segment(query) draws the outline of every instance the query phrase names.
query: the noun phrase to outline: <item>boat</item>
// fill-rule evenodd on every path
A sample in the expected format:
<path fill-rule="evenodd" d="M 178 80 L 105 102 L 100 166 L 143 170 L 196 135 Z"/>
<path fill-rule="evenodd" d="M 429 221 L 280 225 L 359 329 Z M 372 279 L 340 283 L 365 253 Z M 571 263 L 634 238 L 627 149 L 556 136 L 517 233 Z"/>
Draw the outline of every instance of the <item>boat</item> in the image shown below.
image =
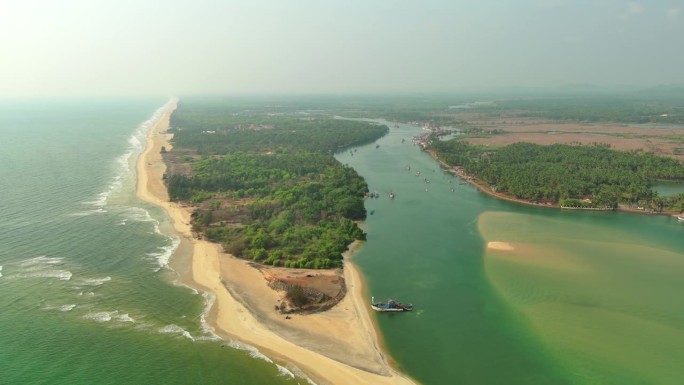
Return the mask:
<path fill-rule="evenodd" d="M 413 310 L 413 304 L 402 304 L 392 299 L 388 299 L 386 303 L 376 303 L 374 300 L 374 296 L 371 299 L 371 308 L 376 311 L 381 312 L 394 312 L 409 311 Z"/>
<path fill-rule="evenodd" d="M 684 216 L 680 215 L 675 216 L 677 217 L 678 221 L 683 222 L 684 222 Z"/>
<path fill-rule="evenodd" d="M 394 199 L 395 195 L 393 192 L 390 192 L 389 194 L 389 198 L 392 199 Z"/>

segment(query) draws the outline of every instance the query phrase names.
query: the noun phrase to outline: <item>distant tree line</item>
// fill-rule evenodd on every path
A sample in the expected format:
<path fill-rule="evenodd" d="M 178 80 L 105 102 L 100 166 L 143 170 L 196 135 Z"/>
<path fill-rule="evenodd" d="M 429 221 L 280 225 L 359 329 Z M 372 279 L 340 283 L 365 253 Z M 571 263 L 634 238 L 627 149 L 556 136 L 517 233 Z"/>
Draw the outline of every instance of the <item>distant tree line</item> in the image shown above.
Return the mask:
<path fill-rule="evenodd" d="M 618 95 L 584 96 L 561 96 L 514 98 L 499 100 L 494 104 L 475 107 L 473 111 L 484 113 L 494 117 L 503 115 L 525 118 L 538 118 L 559 121 L 567 121 L 587 123 L 606 122 L 629 123 L 656 123 L 675 124 L 684 123 L 684 114 L 681 109 L 681 95 L 676 99 L 660 98 L 643 98 L 638 95 L 622 96 Z"/>
<path fill-rule="evenodd" d="M 333 154 L 347 148 L 372 142 L 389 132 L 387 126 L 364 122 L 324 117 L 312 117 L 287 114 L 277 116 L 229 113 L 214 109 L 195 111 L 181 103 L 171 118 L 171 131 L 174 135 L 173 142 L 176 146 L 193 148 L 200 155 L 223 155 L 235 152 L 274 152 L 288 150 L 306 151 Z"/>

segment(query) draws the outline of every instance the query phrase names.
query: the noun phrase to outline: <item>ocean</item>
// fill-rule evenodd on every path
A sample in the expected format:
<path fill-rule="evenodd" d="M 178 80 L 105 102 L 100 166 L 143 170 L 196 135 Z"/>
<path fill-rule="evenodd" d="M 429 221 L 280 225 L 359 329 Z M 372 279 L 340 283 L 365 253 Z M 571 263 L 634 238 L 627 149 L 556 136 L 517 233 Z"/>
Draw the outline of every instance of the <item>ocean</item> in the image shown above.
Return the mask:
<path fill-rule="evenodd" d="M 210 299 L 195 290 L 177 283 L 178 274 L 169 266 L 169 259 L 179 243 L 160 209 L 140 201 L 135 196 L 135 161 L 144 147 L 147 130 L 166 100 L 161 98 L 145 100 L 92 100 L 4 102 L 0 107 L 0 299 L 0 384 L 292 384 L 306 382 L 300 378 L 294 380 L 286 364 L 278 365 L 253 348 L 231 341 L 220 341 L 203 322 Z"/>

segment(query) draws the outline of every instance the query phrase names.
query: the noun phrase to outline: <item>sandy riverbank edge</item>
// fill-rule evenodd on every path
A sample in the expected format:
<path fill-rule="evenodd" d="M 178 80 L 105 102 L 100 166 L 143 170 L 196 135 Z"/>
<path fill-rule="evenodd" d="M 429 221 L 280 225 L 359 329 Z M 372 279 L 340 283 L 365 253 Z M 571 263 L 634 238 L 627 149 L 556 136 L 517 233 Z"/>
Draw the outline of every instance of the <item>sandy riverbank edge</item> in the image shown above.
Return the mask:
<path fill-rule="evenodd" d="M 301 330 L 309 328 L 319 331 L 306 337 L 310 340 L 327 335 L 342 337 L 348 346 L 327 346 L 337 359 L 333 359 L 321 353 L 331 341 L 324 338 L 320 340 L 322 346 L 314 351 L 298 345 L 276 334 L 278 326 L 263 317 L 257 318 L 246 306 L 230 294 L 229 289 L 244 284 L 239 279 L 253 276 L 253 269 L 244 262 L 221 252 L 219 245 L 194 238 L 191 232 L 190 221 L 191 209 L 169 201 L 167 191 L 162 178 L 166 169 L 160 153 L 162 145 L 169 151 L 171 134 L 166 133 L 171 113 L 175 110 L 178 100 L 173 98 L 163 108 L 158 119 L 150 128 L 147 134 L 147 146 L 139 158 L 136 166 L 137 176 L 136 194 L 138 198 L 163 208 L 167 213 L 175 231 L 192 250 L 191 277 L 197 287 L 212 293 L 216 299 L 207 321 L 223 338 L 234 339 L 256 347 L 274 359 L 291 363 L 301 370 L 318 384 L 414 384 L 414 382 L 393 369 L 380 349 L 379 340 L 365 300 L 360 272 L 349 261 L 345 261 L 344 275 L 347 281 L 348 293 L 343 302 L 336 306 L 337 314 L 343 314 L 338 320 L 331 311 L 323 313 L 326 317 L 317 320 L 313 316 L 298 316 L 297 323 Z M 375 363 L 372 369 L 376 374 L 342 362 L 361 362 L 365 360 Z M 264 280 L 263 287 L 269 290 Z M 340 360 L 340 354 L 347 355 Z"/>
<path fill-rule="evenodd" d="M 511 243 L 507 242 L 495 241 L 491 241 L 487 243 L 487 248 L 492 250 L 505 251 L 511 251 L 515 250 L 514 246 Z"/>

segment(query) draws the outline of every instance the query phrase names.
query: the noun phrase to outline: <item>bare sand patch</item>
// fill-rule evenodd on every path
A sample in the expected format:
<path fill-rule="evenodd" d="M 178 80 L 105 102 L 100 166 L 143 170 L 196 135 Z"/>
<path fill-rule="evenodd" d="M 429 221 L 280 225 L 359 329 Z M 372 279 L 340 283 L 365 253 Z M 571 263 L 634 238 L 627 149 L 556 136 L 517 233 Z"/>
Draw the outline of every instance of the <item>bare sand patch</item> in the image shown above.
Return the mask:
<path fill-rule="evenodd" d="M 489 249 L 503 251 L 511 251 L 515 250 L 514 246 L 510 243 L 508 242 L 492 241 L 487 243 L 487 248 Z"/>

